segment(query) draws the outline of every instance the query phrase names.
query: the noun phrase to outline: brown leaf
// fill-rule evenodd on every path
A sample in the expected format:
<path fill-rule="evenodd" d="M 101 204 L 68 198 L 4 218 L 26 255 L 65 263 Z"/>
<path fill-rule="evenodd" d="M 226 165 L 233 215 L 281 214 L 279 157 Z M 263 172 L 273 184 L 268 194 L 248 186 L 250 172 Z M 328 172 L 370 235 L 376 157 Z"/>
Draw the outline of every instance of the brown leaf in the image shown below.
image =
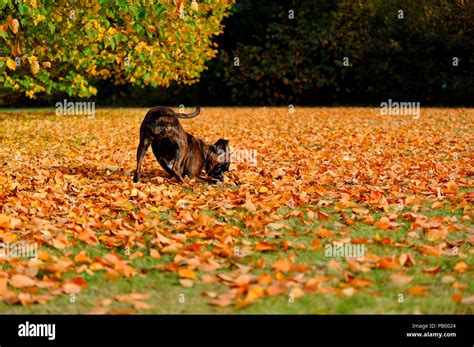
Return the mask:
<path fill-rule="evenodd" d="M 437 266 L 431 268 L 425 269 L 422 271 L 425 273 L 433 275 L 438 273 L 441 269 L 441 265 L 437 265 Z"/>
<path fill-rule="evenodd" d="M 9 23 L 9 27 L 12 32 L 12 33 L 16 34 L 18 31 L 19 27 L 19 23 L 18 19 L 11 19 Z"/>

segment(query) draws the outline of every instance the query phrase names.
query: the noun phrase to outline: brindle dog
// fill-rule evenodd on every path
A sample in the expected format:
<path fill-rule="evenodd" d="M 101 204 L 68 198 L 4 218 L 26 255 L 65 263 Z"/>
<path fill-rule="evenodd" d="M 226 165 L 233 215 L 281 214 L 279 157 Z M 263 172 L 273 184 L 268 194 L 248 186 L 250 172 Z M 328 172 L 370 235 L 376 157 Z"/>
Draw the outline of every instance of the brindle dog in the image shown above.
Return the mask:
<path fill-rule="evenodd" d="M 185 131 L 182 127 L 178 119 L 179 118 L 187 119 L 195 117 L 201 112 L 199 107 L 192 113 L 187 115 L 176 113 L 170 108 L 157 106 L 148 111 L 140 127 L 140 142 L 137 151 L 137 167 L 134 175 L 133 182 L 139 182 L 141 171 L 141 166 L 147 150 L 150 145 L 158 162 L 164 169 L 168 173 L 182 183 L 183 179 L 186 175 L 199 181 L 205 181 L 198 177 L 204 168 L 208 176 L 218 181 L 223 181 L 224 176 L 224 172 L 228 171 L 230 162 L 230 150 L 228 140 L 220 139 L 214 144 L 208 143 L 196 138 Z"/>

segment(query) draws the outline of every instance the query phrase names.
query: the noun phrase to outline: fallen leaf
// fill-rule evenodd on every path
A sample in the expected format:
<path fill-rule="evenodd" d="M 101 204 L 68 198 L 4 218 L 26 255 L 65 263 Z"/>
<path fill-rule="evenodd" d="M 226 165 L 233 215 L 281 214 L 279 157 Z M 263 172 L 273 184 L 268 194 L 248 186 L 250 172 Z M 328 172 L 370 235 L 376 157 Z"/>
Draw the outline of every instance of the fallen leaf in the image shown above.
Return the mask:
<path fill-rule="evenodd" d="M 459 262 L 455 265 L 454 270 L 455 271 L 459 273 L 463 273 L 467 271 L 468 267 L 468 266 L 465 262 L 461 261 L 462 262 Z"/>
<path fill-rule="evenodd" d="M 24 275 L 18 274 L 14 274 L 10 279 L 10 285 L 15 288 L 23 288 L 35 286 L 35 281 L 32 279 Z"/>
<path fill-rule="evenodd" d="M 424 286 L 420 286 L 414 285 L 416 286 L 412 286 L 408 291 L 408 292 L 410 295 L 419 296 L 424 296 L 428 293 L 427 292 L 428 287 Z"/>
<path fill-rule="evenodd" d="M 179 281 L 182 286 L 185 287 L 193 287 L 194 283 L 194 281 L 190 279 L 180 279 Z"/>
<path fill-rule="evenodd" d="M 403 286 L 408 284 L 413 278 L 413 276 L 409 276 L 401 274 L 393 274 L 389 276 L 390 283 L 391 282 L 397 286 Z"/>
<path fill-rule="evenodd" d="M 81 288 L 79 285 L 72 283 L 65 283 L 63 286 L 63 291 L 67 294 L 78 294 L 81 292 Z"/>
<path fill-rule="evenodd" d="M 437 266 L 431 268 L 425 269 L 422 271 L 425 273 L 433 275 L 438 273 L 441 269 L 441 265 L 437 265 Z"/>
<path fill-rule="evenodd" d="M 189 279 L 194 280 L 196 279 L 196 275 L 193 270 L 187 269 L 180 269 L 178 272 L 178 273 L 180 277 Z"/>
<path fill-rule="evenodd" d="M 319 210 L 317 215 L 319 220 L 321 220 L 326 221 L 330 219 L 330 216 L 327 214 L 320 211 Z"/>
<path fill-rule="evenodd" d="M 289 259 L 285 258 L 280 258 L 282 259 L 278 259 L 271 267 L 277 271 L 279 271 L 285 273 L 289 272 L 293 264 Z"/>

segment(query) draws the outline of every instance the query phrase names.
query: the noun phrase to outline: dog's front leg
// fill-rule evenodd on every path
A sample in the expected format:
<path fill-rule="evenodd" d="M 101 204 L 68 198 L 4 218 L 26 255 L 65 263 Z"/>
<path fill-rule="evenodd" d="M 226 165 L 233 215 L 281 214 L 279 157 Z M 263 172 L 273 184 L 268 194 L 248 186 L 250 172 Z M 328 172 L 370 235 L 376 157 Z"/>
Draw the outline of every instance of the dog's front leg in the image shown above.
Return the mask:
<path fill-rule="evenodd" d="M 200 177 L 192 177 L 192 180 L 193 178 L 196 182 L 203 183 L 208 183 L 208 181 Z"/>

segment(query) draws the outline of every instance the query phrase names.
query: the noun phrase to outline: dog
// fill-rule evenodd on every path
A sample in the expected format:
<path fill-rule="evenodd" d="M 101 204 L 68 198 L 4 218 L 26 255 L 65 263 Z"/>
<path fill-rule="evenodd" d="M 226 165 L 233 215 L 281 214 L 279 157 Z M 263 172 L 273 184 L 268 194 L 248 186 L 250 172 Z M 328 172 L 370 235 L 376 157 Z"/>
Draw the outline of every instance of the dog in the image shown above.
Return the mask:
<path fill-rule="evenodd" d="M 168 174 L 177 179 L 180 184 L 184 182 L 183 177 L 187 176 L 201 182 L 206 182 L 199 177 L 204 167 L 207 175 L 218 183 L 223 181 L 225 172 L 229 170 L 230 162 L 229 140 L 220 139 L 214 144 L 208 143 L 198 139 L 185 131 L 177 118 L 188 119 L 199 116 L 200 110 L 198 106 L 194 112 L 186 114 L 175 113 L 171 108 L 158 106 L 150 109 L 147 113 L 140 127 L 140 140 L 137 151 L 137 166 L 132 180 L 136 183 L 140 179 L 142 163 L 148 148 L 151 144 L 154 155 L 158 162 Z"/>

